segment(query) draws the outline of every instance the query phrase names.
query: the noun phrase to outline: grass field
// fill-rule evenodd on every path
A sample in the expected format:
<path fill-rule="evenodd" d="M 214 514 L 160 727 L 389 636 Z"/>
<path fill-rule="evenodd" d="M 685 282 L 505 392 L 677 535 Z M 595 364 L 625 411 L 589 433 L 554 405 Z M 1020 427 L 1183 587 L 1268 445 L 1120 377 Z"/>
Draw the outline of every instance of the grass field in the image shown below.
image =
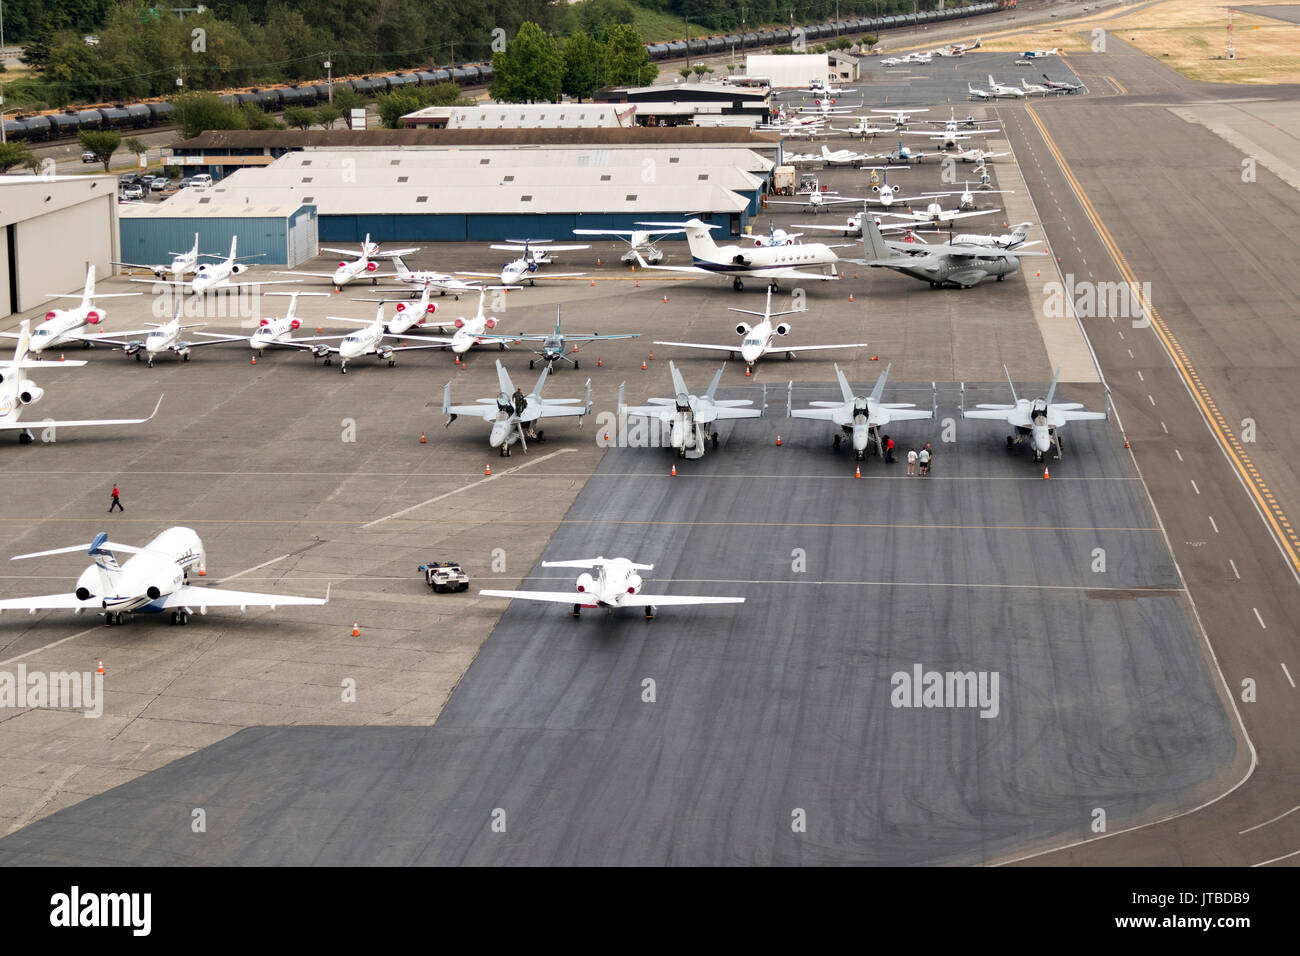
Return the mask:
<path fill-rule="evenodd" d="M 1173 69 L 1193 79 L 1212 82 L 1246 84 L 1300 83 L 1300 25 L 1237 11 L 1233 18 L 1236 60 L 1222 60 L 1226 38 L 1227 8 L 1220 0 L 1166 0 L 1125 16 L 1080 17 L 1052 27 L 1037 27 L 1031 31 L 985 40 L 986 49 L 1007 51 L 1057 46 L 1067 52 L 1091 52 L 1096 27 L 1156 57 Z M 1251 6 L 1281 5 L 1295 0 L 1263 0 Z"/>

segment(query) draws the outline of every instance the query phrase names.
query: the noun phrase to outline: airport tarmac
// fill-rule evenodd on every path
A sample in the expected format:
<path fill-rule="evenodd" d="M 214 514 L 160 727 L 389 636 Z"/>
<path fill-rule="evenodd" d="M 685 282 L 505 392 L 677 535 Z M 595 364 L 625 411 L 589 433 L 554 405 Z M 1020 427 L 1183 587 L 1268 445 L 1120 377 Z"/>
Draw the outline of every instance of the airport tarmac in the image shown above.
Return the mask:
<path fill-rule="evenodd" d="M 97 722 L 76 714 L 28 711 L 0 722 L 0 814 L 15 833 L 0 841 L 0 861 L 35 862 L 991 862 L 1088 839 L 1104 809 L 1109 833 L 1190 811 L 1231 789 L 1253 766 L 1255 752 L 1240 731 L 1210 647 L 1243 625 L 1229 614 L 1262 600 L 1259 582 L 1225 599 L 1192 535 L 1178 463 L 1146 465 L 1156 418 L 1135 412 L 1134 384 L 1115 385 L 1133 456 L 1118 422 L 1073 427 L 1046 483 L 1028 459 L 1002 449 L 1002 433 L 991 423 L 941 449 L 935 476 L 898 478 L 902 465 L 835 458 L 815 423 L 769 420 L 736 424 L 721 450 L 668 476 L 673 459 L 649 448 L 601 453 L 592 421 L 504 461 L 487 457 L 485 432 L 464 421 L 434 428 L 442 381 L 459 402 L 495 392 L 488 351 L 461 371 L 442 354 L 403 356 L 396 368 L 364 366 L 345 377 L 303 355 L 274 355 L 249 368 L 244 353 L 221 345 L 152 369 L 116 357 L 52 375 L 42 413 L 70 415 L 89 392 L 108 407 L 150 407 L 160 389 L 184 396 L 141 432 L 60 434 L 58 443 L 6 450 L 24 457 L 7 472 L 0 554 L 85 540 L 101 525 L 107 487 L 123 482 L 130 524 L 142 539 L 173 522 L 197 527 L 207 544 L 215 582 L 308 593 L 332 584 L 331 604 L 323 608 L 207 616 L 182 631 L 147 618 L 114 630 L 39 614 L 0 618 L 0 666 L 107 666 L 108 711 Z M 915 280 L 874 269 L 808 289 L 810 312 L 791 335 L 801 342 L 866 340 L 872 344 L 834 361 L 867 386 L 892 361 L 891 388 L 910 401 L 940 382 L 939 418 L 956 417 L 958 382 L 982 382 L 982 401 L 1007 401 L 1000 382 L 1004 362 L 1019 385 L 1051 376 L 1049 352 L 1023 277 L 970 290 L 930 290 Z M 510 327 L 517 317 L 544 330 L 563 299 L 567 329 L 642 332 L 644 338 L 603 348 L 602 366 L 560 372 L 548 395 L 575 397 L 591 374 L 598 409 L 610 409 L 620 380 L 631 402 L 672 392 L 650 338 L 727 342 L 737 306 L 761 309 L 761 293 L 709 281 L 650 283 L 612 266 L 564 259 L 600 280 L 510 294 Z M 430 558 L 458 558 L 476 586 L 564 586 L 539 574 L 545 557 L 577 557 L 591 549 L 635 552 L 667 593 L 739 593 L 749 599 L 737 609 L 666 609 L 655 622 L 428 591 L 413 566 Z M 999 717 L 982 719 L 969 708 L 933 713 L 889 706 L 890 676 L 917 665 L 999 672 Z M 1061 183 L 1016 106 L 1002 111 L 1028 186 L 1056 251 L 1088 220 L 1080 208 L 1055 213 Z M 1089 843 L 1094 858 L 1238 859 L 1179 822 Z M 767 385 L 778 420 L 787 381 L 828 382 L 832 358 L 761 364 L 747 381 L 739 362 L 727 370 L 725 388 Z M 6 595 L 54 590 L 81 568 L 74 558 L 43 561 L 3 580 Z M 1214 499 L 1236 512 L 1233 541 L 1259 528 L 1239 487 L 1216 482 Z M 425 251 L 426 267 L 481 268 L 485 253 L 469 246 Z M 679 362 L 693 387 L 702 388 L 717 362 L 692 356 Z M 1272 797 L 1256 797 L 1224 820 L 1267 819 Z M 1249 576 L 1270 562 L 1254 540 L 1236 565 Z M 1161 382 L 1158 399 L 1197 415 L 1174 381 Z M 1105 548 L 1114 591 L 1096 586 L 1094 548 Z M 1190 597 L 1158 518 L 1169 520 L 1175 557 L 1189 564 Z M 493 574 L 489 539 L 505 542 L 505 573 Z M 1065 387 L 1090 407 L 1102 407 L 1102 389 Z M 1181 448 L 1213 454 L 1202 426 Z M 521 354 L 506 354 L 517 381 L 531 381 Z M 811 584 L 801 586 L 791 563 L 803 549 Z M 344 679 L 358 681 L 356 704 L 339 702 Z M 1286 781 L 1282 760 L 1251 779 Z M 307 306 L 336 315 L 347 294 Z M 847 193 L 861 173 L 826 173 Z M 207 834 L 192 832 L 192 810 L 204 808 Z M 898 436 L 935 437 L 917 424 L 897 428 Z M 807 221 L 806 214 L 773 214 L 777 225 Z M 1257 853 L 1256 835 L 1241 840 L 1240 854 Z"/>

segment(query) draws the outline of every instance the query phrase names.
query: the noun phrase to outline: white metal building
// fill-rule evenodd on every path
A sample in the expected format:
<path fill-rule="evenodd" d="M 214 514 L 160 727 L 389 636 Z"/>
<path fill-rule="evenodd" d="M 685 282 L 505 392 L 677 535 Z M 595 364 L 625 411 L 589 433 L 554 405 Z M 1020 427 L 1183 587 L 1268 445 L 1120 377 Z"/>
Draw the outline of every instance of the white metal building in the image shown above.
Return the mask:
<path fill-rule="evenodd" d="M 0 175 L 0 224 L 4 230 L 4 241 L 0 242 L 0 317 L 23 312 L 50 300 L 50 293 L 78 291 L 83 286 L 87 263 L 95 264 L 98 275 L 109 275 L 111 261 L 118 259 L 118 226 L 117 177 L 106 175 L 86 176 Z"/>
<path fill-rule="evenodd" d="M 764 54 L 748 54 L 746 58 L 746 75 L 764 77 L 772 89 L 789 89 L 806 87 L 814 81 L 826 83 L 832 79 L 828 54 L 794 54 L 786 55 Z"/>
<path fill-rule="evenodd" d="M 631 125 L 629 107 L 609 104 L 567 102 L 534 104 L 487 104 L 471 106 L 430 106 L 405 115 L 401 119 L 407 126 L 458 129 L 481 129 L 614 128 Z"/>

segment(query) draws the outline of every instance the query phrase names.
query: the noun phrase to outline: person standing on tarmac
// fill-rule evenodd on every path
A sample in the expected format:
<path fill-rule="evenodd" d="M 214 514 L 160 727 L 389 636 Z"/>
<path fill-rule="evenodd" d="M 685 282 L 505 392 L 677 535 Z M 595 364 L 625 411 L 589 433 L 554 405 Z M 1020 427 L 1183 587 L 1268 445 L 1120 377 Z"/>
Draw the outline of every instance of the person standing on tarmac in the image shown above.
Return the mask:
<path fill-rule="evenodd" d="M 124 512 L 124 508 L 120 501 L 120 491 L 116 483 L 113 487 L 111 495 L 111 504 L 108 513 L 112 513 L 115 507 Z"/>

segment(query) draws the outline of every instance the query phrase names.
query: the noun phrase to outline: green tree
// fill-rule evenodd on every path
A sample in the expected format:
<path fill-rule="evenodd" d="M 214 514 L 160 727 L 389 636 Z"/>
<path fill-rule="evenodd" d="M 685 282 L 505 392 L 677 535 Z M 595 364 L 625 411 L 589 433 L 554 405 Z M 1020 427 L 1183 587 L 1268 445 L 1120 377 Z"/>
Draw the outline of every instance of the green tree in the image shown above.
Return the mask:
<path fill-rule="evenodd" d="M 333 95 L 333 102 L 336 107 L 341 110 L 344 116 L 349 116 L 352 109 L 365 107 L 368 99 L 350 87 L 342 86 L 336 86 Z"/>
<path fill-rule="evenodd" d="M 147 152 L 148 147 L 139 137 L 131 137 L 124 140 L 123 146 L 126 150 L 134 155 L 138 155 Z"/>
<path fill-rule="evenodd" d="M 343 114 L 341 110 L 336 105 L 329 103 L 319 105 L 316 109 L 317 116 L 322 126 L 327 129 L 332 129 L 335 123 Z"/>
<path fill-rule="evenodd" d="M 0 143 L 0 173 L 5 173 L 17 166 L 26 166 L 30 168 L 30 164 L 35 161 L 35 168 L 39 169 L 39 160 L 36 160 L 26 143 L 17 142 Z"/>
<path fill-rule="evenodd" d="M 450 106 L 455 105 L 472 105 L 473 101 L 463 96 L 459 85 L 452 82 L 443 82 L 428 86 L 422 86 L 418 88 L 420 94 L 422 105 Z"/>
<path fill-rule="evenodd" d="M 401 117 L 422 108 L 424 104 L 414 91 L 399 90 L 384 94 L 380 94 L 377 98 L 378 110 L 382 125 L 389 129 L 405 128 L 405 124 L 401 123 Z"/>
<path fill-rule="evenodd" d="M 306 130 L 320 121 L 315 109 L 304 107 L 290 107 L 285 109 L 283 116 L 284 121 L 289 127 L 301 130 Z"/>
<path fill-rule="evenodd" d="M 606 81 L 607 85 L 648 85 L 653 82 L 659 71 L 651 62 L 640 33 L 633 27 L 626 24 L 616 24 L 610 27 L 606 44 L 608 68 Z"/>
<path fill-rule="evenodd" d="M 81 148 L 85 151 L 94 153 L 96 161 L 102 163 L 106 172 L 108 172 L 112 155 L 120 147 L 122 138 L 120 133 L 113 131 L 82 130 L 77 133 Z"/>
<path fill-rule="evenodd" d="M 493 70 L 490 93 L 494 98 L 504 102 L 557 101 L 561 95 L 564 63 L 555 37 L 545 34 L 537 23 L 525 22 L 503 51 L 495 53 L 492 60 Z"/>
<path fill-rule="evenodd" d="M 588 97 L 602 84 L 606 68 L 606 52 L 604 46 L 588 33 L 579 32 L 566 39 L 562 46 L 564 69 L 561 91 L 579 102 Z"/>
<path fill-rule="evenodd" d="M 242 114 L 233 109 L 216 94 L 204 92 L 182 94 L 174 100 L 173 118 L 184 140 L 193 138 L 208 130 L 246 129 L 246 121 Z"/>
<path fill-rule="evenodd" d="M 689 82 L 689 78 L 693 69 L 688 66 L 683 66 L 678 71 L 679 73 L 686 82 Z"/>
<path fill-rule="evenodd" d="M 706 72 L 712 72 L 708 67 L 701 63 L 693 66 L 692 70 L 701 82 Z"/>

